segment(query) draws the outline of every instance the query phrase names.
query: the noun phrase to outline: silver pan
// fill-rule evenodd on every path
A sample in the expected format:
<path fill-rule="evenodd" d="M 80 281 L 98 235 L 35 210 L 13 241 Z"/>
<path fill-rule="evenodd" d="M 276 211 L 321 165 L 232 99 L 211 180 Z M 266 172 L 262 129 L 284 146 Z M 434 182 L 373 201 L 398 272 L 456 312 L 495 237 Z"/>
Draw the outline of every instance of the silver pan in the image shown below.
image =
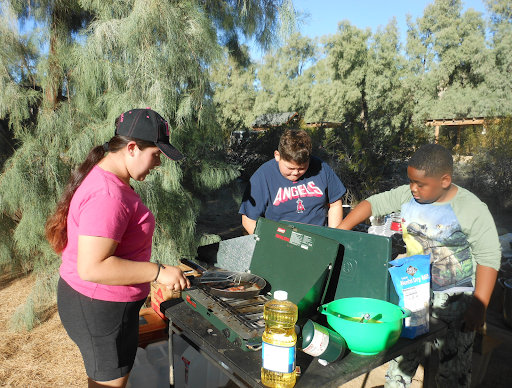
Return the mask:
<path fill-rule="evenodd" d="M 219 269 L 209 271 L 197 264 L 187 259 L 180 259 L 180 262 L 192 268 L 201 273 L 201 277 L 188 277 L 192 285 L 200 288 L 204 288 L 214 295 L 221 297 L 243 299 L 249 299 L 257 296 L 266 285 L 266 281 L 262 278 L 256 275 L 248 273 L 235 271 L 227 271 Z"/>

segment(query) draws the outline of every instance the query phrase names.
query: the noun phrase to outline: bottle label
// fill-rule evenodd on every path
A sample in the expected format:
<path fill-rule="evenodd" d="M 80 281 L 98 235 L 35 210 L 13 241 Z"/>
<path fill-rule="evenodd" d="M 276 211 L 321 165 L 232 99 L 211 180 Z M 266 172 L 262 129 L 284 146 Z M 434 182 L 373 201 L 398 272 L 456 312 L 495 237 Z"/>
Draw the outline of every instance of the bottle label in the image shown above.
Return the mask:
<path fill-rule="evenodd" d="M 295 371 L 296 353 L 296 346 L 289 347 L 279 346 L 270 344 L 263 341 L 262 344 L 262 367 L 265 369 L 276 372 L 285 373 L 291 373 Z"/>
<path fill-rule="evenodd" d="M 324 353 L 328 346 L 329 342 L 329 334 L 327 330 L 319 325 L 315 325 L 315 328 L 313 338 L 308 346 L 303 349 L 304 352 L 314 357 L 316 357 Z"/>

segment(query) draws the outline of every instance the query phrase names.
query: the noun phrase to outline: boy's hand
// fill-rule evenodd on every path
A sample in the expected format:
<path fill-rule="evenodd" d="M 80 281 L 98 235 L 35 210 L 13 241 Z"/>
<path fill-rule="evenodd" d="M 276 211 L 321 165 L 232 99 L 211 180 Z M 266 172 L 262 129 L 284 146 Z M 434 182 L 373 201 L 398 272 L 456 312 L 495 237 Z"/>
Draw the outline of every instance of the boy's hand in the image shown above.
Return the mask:
<path fill-rule="evenodd" d="M 482 327 L 485 321 L 487 307 L 489 303 L 492 292 L 496 283 L 497 271 L 492 268 L 477 264 L 476 273 L 476 282 L 475 289 L 472 301 L 466 312 L 465 316 L 462 323 L 461 331 L 465 332 L 474 331 Z"/>
<path fill-rule="evenodd" d="M 480 300 L 474 297 L 473 297 L 472 301 L 465 314 L 464 318 L 462 322 L 461 331 L 466 333 L 467 332 L 475 331 L 483 326 L 485 322 L 486 308 Z"/>
<path fill-rule="evenodd" d="M 357 205 L 341 222 L 337 227 L 339 229 L 350 230 L 354 227 L 368 218 L 372 215 L 372 210 L 370 202 L 364 200 Z"/>

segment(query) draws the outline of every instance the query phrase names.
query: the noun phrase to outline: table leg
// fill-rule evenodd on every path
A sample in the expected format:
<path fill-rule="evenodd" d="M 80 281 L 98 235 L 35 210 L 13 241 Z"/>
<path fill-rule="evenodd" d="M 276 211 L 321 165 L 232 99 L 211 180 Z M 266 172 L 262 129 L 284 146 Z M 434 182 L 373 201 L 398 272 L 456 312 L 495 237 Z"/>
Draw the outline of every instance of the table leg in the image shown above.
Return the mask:
<path fill-rule="evenodd" d="M 169 318 L 169 338 L 168 343 L 169 365 L 169 372 L 170 384 L 170 388 L 174 388 L 174 364 L 173 343 L 173 337 L 172 322 Z"/>
<path fill-rule="evenodd" d="M 424 373 L 423 384 L 423 388 L 428 388 L 429 386 L 429 376 L 430 362 L 431 348 L 431 344 L 432 343 L 428 342 L 425 344 L 424 357 Z"/>

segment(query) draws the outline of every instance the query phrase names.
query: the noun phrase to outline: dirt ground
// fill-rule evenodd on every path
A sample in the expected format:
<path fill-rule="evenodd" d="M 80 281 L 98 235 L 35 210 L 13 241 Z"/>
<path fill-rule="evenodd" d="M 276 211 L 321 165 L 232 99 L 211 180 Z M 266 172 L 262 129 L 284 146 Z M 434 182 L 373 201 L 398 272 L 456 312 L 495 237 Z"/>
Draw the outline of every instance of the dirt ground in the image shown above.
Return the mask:
<path fill-rule="evenodd" d="M 78 349 L 67 335 L 61 324 L 56 306 L 51 313 L 47 321 L 29 333 L 16 333 L 8 330 L 9 319 L 17 307 L 24 302 L 26 292 L 34 282 L 30 276 L 10 277 L 3 274 L 0 278 L 0 339 L 0 386 L 17 388 L 34 387 L 87 387 L 87 382 L 82 360 Z M 222 191 L 212 197 L 197 226 L 198 231 L 218 234 L 223 239 L 237 237 L 243 234 L 237 205 L 228 192 Z M 478 388 L 489 388 L 510 386 L 512 379 L 512 344 L 502 343 L 493 350 L 483 382 Z M 361 376 L 342 386 L 346 388 L 381 388 L 384 384 L 384 376 L 387 368 L 387 363 L 365 375 Z M 498 226 L 506 228 L 512 232 L 512 214 L 498 210 L 496 217 Z M 423 382 L 423 368 L 420 366 L 411 387 L 420 388 Z M 430 387 L 434 387 L 434 375 L 438 358 L 434 352 L 431 361 Z M 234 387 L 230 381 L 228 387 Z"/>

